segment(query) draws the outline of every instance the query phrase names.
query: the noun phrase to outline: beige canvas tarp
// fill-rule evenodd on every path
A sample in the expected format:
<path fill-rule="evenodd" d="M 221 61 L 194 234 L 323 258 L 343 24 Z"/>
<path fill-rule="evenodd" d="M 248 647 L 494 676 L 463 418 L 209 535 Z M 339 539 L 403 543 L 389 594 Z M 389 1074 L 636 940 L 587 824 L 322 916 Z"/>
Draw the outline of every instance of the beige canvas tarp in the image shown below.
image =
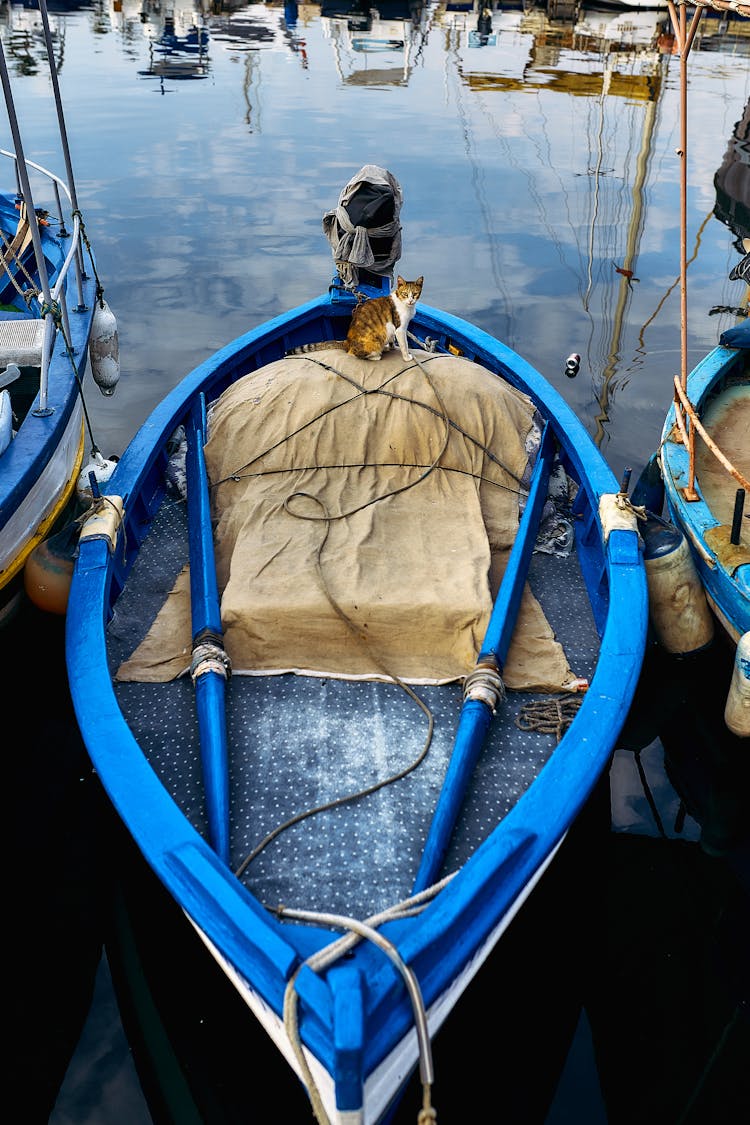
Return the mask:
<path fill-rule="evenodd" d="M 528 476 L 528 451 L 538 439 L 532 401 L 466 359 L 416 352 L 419 364 L 391 351 L 379 362 L 362 361 L 335 349 L 277 361 L 239 380 L 212 408 L 205 454 L 211 487 L 217 574 L 226 647 L 235 674 L 291 671 L 352 677 L 394 675 L 416 684 L 459 679 L 474 667 L 492 607 L 491 575 L 501 572 L 518 525 L 519 482 Z M 190 663 L 189 578 L 184 571 L 143 643 L 117 673 L 120 680 L 168 680 L 184 672 Z M 558 691 L 574 677 L 537 602 L 527 588 L 504 674 L 507 687 Z"/>

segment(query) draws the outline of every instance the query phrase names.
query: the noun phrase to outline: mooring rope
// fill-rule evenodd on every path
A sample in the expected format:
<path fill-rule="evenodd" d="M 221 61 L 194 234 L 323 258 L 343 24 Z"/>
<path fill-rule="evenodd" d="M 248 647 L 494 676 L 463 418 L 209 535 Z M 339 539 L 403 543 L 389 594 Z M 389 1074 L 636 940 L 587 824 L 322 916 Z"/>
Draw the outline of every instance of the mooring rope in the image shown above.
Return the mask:
<path fill-rule="evenodd" d="M 367 796 L 407 776 L 424 760 L 432 741 L 434 722 L 432 711 L 410 686 L 389 670 L 372 650 L 362 629 L 350 618 L 332 595 L 323 570 L 322 557 L 333 519 L 345 518 L 376 502 L 411 488 L 425 479 L 439 464 L 447 448 L 451 431 L 445 403 L 428 373 L 421 369 L 436 398 L 445 431 L 439 452 L 415 481 L 377 497 L 349 511 L 331 516 L 320 498 L 303 491 L 292 492 L 284 501 L 285 511 L 298 518 L 320 520 L 326 525 L 316 553 L 316 568 L 321 586 L 330 606 L 358 643 L 365 646 L 377 667 L 415 702 L 427 717 L 428 729 L 422 749 L 414 761 L 399 772 L 351 795 L 347 795 L 299 813 L 268 833 L 240 864 L 235 873 L 240 878 L 255 857 L 284 830 L 306 818 Z M 277 908 L 277 915 L 342 928 L 348 931 L 346 936 L 304 962 L 314 971 L 320 971 L 337 960 L 357 941 L 364 938 L 381 948 L 396 966 L 405 982 L 413 1008 L 418 1045 L 422 1086 L 422 1103 L 417 1125 L 434 1125 L 437 1116 L 430 1100 L 433 1077 L 431 1049 L 426 1014 L 418 981 L 412 969 L 404 962 L 395 946 L 378 932 L 374 926 L 395 916 L 404 917 L 421 909 L 438 887 L 445 885 L 446 880 L 366 923 L 339 915 L 318 914 L 281 907 Z M 303 1050 L 298 1026 L 296 981 L 302 966 L 290 978 L 285 992 L 283 1014 L 284 1026 L 307 1088 L 314 1114 L 320 1125 L 330 1125 L 321 1097 Z M 311 500 L 323 511 L 317 515 L 304 514 L 289 507 L 296 497 Z"/>
<path fill-rule="evenodd" d="M 298 518 L 325 522 L 325 529 L 316 553 L 316 569 L 322 590 L 330 606 L 357 642 L 368 651 L 370 657 L 386 678 L 404 691 L 427 717 L 428 727 L 422 748 L 416 758 L 403 769 L 357 792 L 339 797 L 297 814 L 269 832 L 245 858 L 234 873 L 239 879 L 249 865 L 270 842 L 290 827 L 304 819 L 371 795 L 387 785 L 395 783 L 413 772 L 424 760 L 431 744 L 434 730 L 434 717 L 430 708 L 406 682 L 386 667 L 373 650 L 365 633 L 345 612 L 332 594 L 323 569 L 322 557 L 333 520 L 345 518 L 379 501 L 413 487 L 425 479 L 439 463 L 447 448 L 450 432 L 444 402 L 429 376 L 424 373 L 441 408 L 445 427 L 445 433 L 440 450 L 429 466 L 417 480 L 373 499 L 346 512 L 332 516 L 318 497 L 299 490 L 291 493 L 284 501 L 284 509 L 291 515 Z M 321 515 L 309 515 L 293 510 L 289 505 L 296 498 L 306 498 L 322 508 Z"/>
<path fill-rule="evenodd" d="M 20 255 L 13 250 L 12 242 L 7 241 L 5 232 L 0 230 L 4 247 L 4 252 L 2 256 L 2 262 L 4 270 L 17 293 L 21 296 L 28 308 L 33 297 L 38 297 L 40 293 L 33 281 L 32 277 L 22 260 Z M 24 291 L 16 278 L 16 273 L 21 272 L 27 280 L 29 287 Z M 11 271 L 11 262 L 15 263 L 15 271 Z"/>
<path fill-rule="evenodd" d="M 385 389 L 385 383 L 369 391 L 351 377 L 322 361 L 305 355 L 305 359 L 318 365 L 350 383 L 357 391 L 355 399 L 367 394 L 383 394 L 428 409 L 443 421 L 445 430 L 440 450 L 428 466 L 418 466 L 423 469 L 418 478 L 398 488 L 393 489 L 347 511 L 331 514 L 319 497 L 302 490 L 293 491 L 283 501 L 284 510 L 293 517 L 326 524 L 316 553 L 315 562 L 320 585 L 330 606 L 357 642 L 367 650 L 370 657 L 386 679 L 402 689 L 423 711 L 428 720 L 428 730 L 421 751 L 411 763 L 396 773 L 356 792 L 332 799 L 296 814 L 267 833 L 246 856 L 235 870 L 235 875 L 240 878 L 254 859 L 279 835 L 302 820 L 370 796 L 385 786 L 401 780 L 412 772 L 422 763 L 431 745 L 434 728 L 434 718 L 430 709 L 411 687 L 382 663 L 372 649 L 366 634 L 346 613 L 333 596 L 326 580 L 322 558 L 332 522 L 352 515 L 376 503 L 414 487 L 425 480 L 440 464 L 447 448 L 452 426 L 468 438 L 520 484 L 518 476 L 513 473 L 478 440 L 470 435 L 450 419 L 444 402 L 425 365 L 432 358 L 443 358 L 437 355 L 425 358 L 413 357 L 414 364 L 420 368 L 438 404 L 438 409 L 421 401 Z M 265 475 L 264 471 L 249 474 L 245 471 L 258 461 L 315 422 L 354 399 L 349 399 L 327 408 L 289 434 L 280 439 L 230 475 L 212 483 L 213 488 L 233 480 L 238 481 L 248 475 Z M 293 502 L 301 499 L 308 500 L 322 509 L 319 513 L 303 513 Z M 389 383 L 411 368 L 407 367 L 389 377 Z M 501 682 L 500 689 L 494 688 L 495 703 L 503 687 Z M 471 673 L 466 682 L 474 684 L 475 673 Z M 488 479 L 481 474 L 469 474 L 481 480 Z M 503 486 L 520 495 L 522 491 Z M 294 470 L 267 470 L 274 473 Z"/>
<path fill-rule="evenodd" d="M 403 769 L 356 792 L 344 795 L 298 813 L 274 828 L 256 845 L 235 870 L 236 877 L 240 878 L 253 860 L 275 839 L 285 831 L 294 825 L 313 816 L 359 800 L 371 795 L 388 785 L 398 782 L 414 771 L 426 757 L 432 741 L 434 726 L 434 717 L 429 707 L 413 690 L 410 686 L 393 674 L 389 674 L 389 679 L 409 696 L 425 714 L 428 724 L 428 728 L 422 748 L 416 758 Z M 370 653 L 376 663 L 378 659 Z"/>
<path fill-rule="evenodd" d="M 634 758 L 644 794 L 650 809 L 659 834 L 664 839 L 668 838 L 660 815 L 656 801 L 650 789 L 646 772 L 641 756 L 641 750 L 639 749 L 634 752 Z"/>
<path fill-rule="evenodd" d="M 74 352 L 66 331 L 59 303 L 53 300 L 51 307 L 45 301 L 42 306 L 42 316 L 52 315 L 55 324 L 63 339 L 66 354 L 76 381 L 82 409 L 91 444 L 91 454 L 95 456 L 102 453 L 95 440 L 84 392 L 83 384 L 78 367 L 74 359 Z"/>
<path fill-rule="evenodd" d="M 331 1125 L 319 1091 L 305 1056 L 299 1032 L 297 979 L 304 966 L 319 974 L 340 959 L 362 940 L 369 940 L 385 953 L 403 976 L 414 1014 L 418 1048 L 420 1079 L 422 1083 L 422 1104 L 416 1125 L 430 1125 L 438 1119 L 431 1102 L 431 1090 L 434 1079 L 430 1039 L 426 1012 L 418 980 L 395 946 L 378 931 L 378 927 L 391 920 L 405 918 L 420 913 L 455 875 L 455 871 L 421 892 L 369 918 L 364 922 L 345 916 L 295 909 L 279 906 L 274 911 L 277 916 L 345 930 L 345 934 L 328 946 L 314 954 L 298 967 L 288 981 L 284 995 L 283 1014 L 284 1027 L 301 1070 L 318 1125 Z"/>
<path fill-rule="evenodd" d="M 80 209 L 76 209 L 72 212 L 73 218 L 78 217 L 80 237 L 85 245 L 96 285 L 96 300 L 103 308 L 104 300 L 104 289 L 101 283 L 96 267 L 95 259 L 93 253 L 87 233 L 82 213 Z"/>

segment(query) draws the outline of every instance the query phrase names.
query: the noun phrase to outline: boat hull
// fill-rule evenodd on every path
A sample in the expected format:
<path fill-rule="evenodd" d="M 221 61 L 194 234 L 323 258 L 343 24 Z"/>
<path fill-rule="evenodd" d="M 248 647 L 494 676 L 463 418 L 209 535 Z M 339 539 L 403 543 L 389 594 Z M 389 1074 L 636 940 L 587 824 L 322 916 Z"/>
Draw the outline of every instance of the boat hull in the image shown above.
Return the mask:
<path fill-rule="evenodd" d="M 729 499 L 721 510 L 717 509 L 717 494 L 702 485 L 700 461 L 696 477 L 696 499 L 687 498 L 690 464 L 689 454 L 676 428 L 674 404 L 666 416 L 659 455 L 666 503 L 670 518 L 687 538 L 697 570 L 710 605 L 724 632 L 734 645 L 750 627 L 750 564 L 747 560 L 750 540 L 747 515 L 741 519 L 738 535 L 738 550 L 733 550 L 731 542 L 732 503 L 740 483 L 728 474 L 724 474 Z M 735 347 L 719 345 L 708 354 L 688 376 L 687 394 L 699 418 L 715 417 L 725 399 L 734 412 L 750 400 L 750 376 L 748 372 L 749 346 Z M 736 467 L 747 471 L 747 444 Z M 705 461 L 710 467 L 711 455 L 705 452 Z M 721 426 L 715 435 L 721 445 Z"/>
<path fill-rule="evenodd" d="M 67 302 L 68 347 L 62 329 L 54 329 L 44 403 L 40 398 L 39 384 L 40 356 L 17 353 L 10 338 L 3 356 L 4 364 L 20 363 L 18 377 L 7 385 L 17 426 L 0 459 L 0 596 L 6 604 L 17 597 L 23 566 L 32 551 L 69 509 L 84 456 L 84 425 L 81 387 L 86 374 L 88 349 L 95 298 L 95 282 L 92 276 L 82 279 L 83 302 L 66 287 L 61 299 Z M 41 227 L 41 241 L 49 274 L 50 287 L 55 285 L 64 261 L 65 239 L 58 237 L 58 225 Z M 16 335 L 20 325 L 37 323 L 8 282 L 6 300 L 13 297 L 21 307 L 0 312 L 0 322 Z M 2 197 L 3 223 L 15 213 L 14 196 Z M 33 267 L 29 264 L 25 274 L 33 279 Z"/>
<path fill-rule="evenodd" d="M 331 932 L 317 924 L 281 917 L 266 909 L 208 844 L 205 830 L 197 831 L 145 754 L 125 714 L 108 669 L 107 625 L 125 603 L 140 549 L 147 550 L 164 496 L 171 437 L 201 394 L 210 404 L 238 378 L 280 358 L 303 343 L 344 338 L 354 299 L 333 285 L 329 293 L 244 335 L 201 364 L 158 406 L 121 457 L 107 491 L 125 497 L 126 515 L 119 537 L 82 538 L 68 605 L 67 652 L 72 694 L 81 731 L 95 767 L 119 816 L 155 873 L 190 920 L 208 949 L 309 1088 L 310 1074 L 329 1119 L 343 1125 L 385 1123 L 423 1053 L 415 1027 L 415 1012 L 401 973 L 369 939 L 358 943 L 341 963 L 315 971 L 306 962 L 331 946 Z M 606 768 L 636 685 L 645 644 L 647 601 L 644 570 L 636 530 L 602 531 L 598 503 L 618 489 L 608 468 L 574 414 L 541 375 L 505 345 L 452 315 L 420 305 L 410 330 L 422 344 L 449 354 L 461 354 L 529 396 L 552 428 L 563 461 L 577 482 L 575 531 L 582 586 L 597 638 L 598 659 L 577 715 L 540 772 L 430 901 L 430 906 L 413 916 L 394 915 L 381 926 L 392 948 L 419 982 L 429 1036 L 440 1026 L 540 878 Z M 300 1041 L 295 1048 L 284 1009 L 290 982 L 296 994 Z M 251 691 L 244 677 L 234 677 L 230 691 Z M 376 863 L 369 877 L 379 879 Z"/>
<path fill-rule="evenodd" d="M 495 1100 L 496 1083 L 488 1076 L 503 1074 L 503 1114 L 510 1120 L 546 1120 L 580 1016 L 582 998 L 589 994 L 599 968 L 606 976 L 606 915 L 602 894 L 610 876 L 606 861 L 611 838 L 608 779 L 606 775 L 565 839 L 546 874 L 467 989 L 433 1041 L 434 1067 L 441 1087 L 434 1097 L 439 1120 L 481 1120 Z M 147 1100 L 157 1119 L 211 1123 L 239 1119 L 247 1113 L 248 1080 L 273 1092 L 276 1114 L 286 1124 L 311 1121 L 309 1101 L 301 1083 L 292 1077 L 285 1059 L 260 1024 L 248 1015 L 247 1005 L 179 907 L 158 880 L 115 815 L 109 840 L 114 869 L 115 909 L 106 950 L 124 1026 Z M 421 1096 L 418 1074 L 412 1074 L 400 1103 L 388 1120 L 390 1125 L 413 1125 Z M 489 1006 L 502 1005 L 503 1018 L 487 1029 Z"/>

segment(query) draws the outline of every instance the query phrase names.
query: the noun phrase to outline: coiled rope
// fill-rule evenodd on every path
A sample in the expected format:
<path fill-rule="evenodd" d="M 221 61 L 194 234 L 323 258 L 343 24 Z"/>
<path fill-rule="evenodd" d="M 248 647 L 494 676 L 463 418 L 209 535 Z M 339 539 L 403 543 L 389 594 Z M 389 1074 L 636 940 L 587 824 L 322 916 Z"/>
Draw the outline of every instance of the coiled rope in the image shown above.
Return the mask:
<path fill-rule="evenodd" d="M 39 291 L 35 284 L 20 255 L 13 250 L 12 242 L 8 241 L 5 233 L 0 229 L 4 250 L 2 257 L 3 268 L 15 290 L 22 297 L 28 308 L 32 299 L 39 296 Z M 17 273 L 22 273 L 28 283 L 28 288 L 24 290 L 17 279 Z M 11 262 L 15 262 L 15 270 L 11 271 Z"/>
<path fill-rule="evenodd" d="M 514 720 L 517 727 L 521 730 L 555 734 L 558 744 L 573 721 L 583 701 L 581 696 L 567 696 L 526 703 L 520 709 Z"/>

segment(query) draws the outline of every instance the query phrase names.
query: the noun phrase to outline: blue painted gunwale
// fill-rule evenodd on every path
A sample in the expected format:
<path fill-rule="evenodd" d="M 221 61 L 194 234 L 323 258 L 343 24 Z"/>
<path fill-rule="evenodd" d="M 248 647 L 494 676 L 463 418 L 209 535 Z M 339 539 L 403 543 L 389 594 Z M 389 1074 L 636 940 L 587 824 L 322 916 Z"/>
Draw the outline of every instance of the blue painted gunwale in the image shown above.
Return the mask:
<path fill-rule="evenodd" d="M 705 533 L 720 524 L 703 498 L 688 503 L 681 490 L 687 486 L 689 475 L 689 453 L 681 441 L 669 440 L 676 424 L 674 402 L 666 415 L 662 433 L 660 459 L 665 497 L 670 518 L 684 533 L 690 545 L 697 571 L 706 593 L 733 630 L 735 641 L 750 628 L 750 568 L 745 564 L 734 578 L 706 542 Z M 743 361 L 743 349 L 719 344 L 706 355 L 688 375 L 687 386 L 688 397 L 700 416 L 709 400 L 720 388 L 722 383 Z M 712 567 L 706 560 L 706 555 L 716 561 Z M 696 489 L 700 494 L 700 483 L 696 481 Z"/>
<path fill-rule="evenodd" d="M 329 933 L 297 924 L 285 925 L 261 907 L 188 823 L 143 756 L 118 707 L 107 669 L 105 626 L 164 487 L 165 443 L 201 390 L 211 401 L 236 377 L 277 358 L 301 342 L 343 336 L 352 304 L 332 291 L 245 334 L 201 363 L 152 412 L 122 457 L 106 490 L 126 498 L 126 554 L 121 539 L 113 557 L 104 541 L 82 542 L 67 613 L 67 656 L 73 702 L 92 761 L 116 809 L 158 877 L 196 923 L 277 1015 L 281 1015 L 285 984 L 301 960 L 330 942 Z M 565 460 L 581 485 L 576 530 L 583 567 L 602 640 L 598 666 L 579 713 L 535 783 L 422 915 L 389 923 L 382 928 L 417 974 L 427 1007 L 434 1003 L 482 946 L 567 831 L 606 767 L 637 683 L 646 639 L 647 599 L 645 576 L 636 533 L 612 531 L 604 558 L 600 553 L 599 495 L 618 491 L 617 482 L 576 416 L 544 378 L 512 350 L 460 319 L 420 304 L 410 330 L 418 337 L 457 344 L 465 355 L 490 369 L 533 398 L 544 416 L 551 419 Z M 402 980 L 378 950 L 363 942 L 345 964 L 361 972 L 363 1027 L 351 1029 L 358 1072 L 364 1080 L 414 1025 Z M 332 1075 L 340 1079 L 339 1106 L 355 1108 L 362 1090 L 335 1052 L 333 1018 L 338 968 L 320 976 L 305 968 L 298 978 L 301 1038 Z"/>

